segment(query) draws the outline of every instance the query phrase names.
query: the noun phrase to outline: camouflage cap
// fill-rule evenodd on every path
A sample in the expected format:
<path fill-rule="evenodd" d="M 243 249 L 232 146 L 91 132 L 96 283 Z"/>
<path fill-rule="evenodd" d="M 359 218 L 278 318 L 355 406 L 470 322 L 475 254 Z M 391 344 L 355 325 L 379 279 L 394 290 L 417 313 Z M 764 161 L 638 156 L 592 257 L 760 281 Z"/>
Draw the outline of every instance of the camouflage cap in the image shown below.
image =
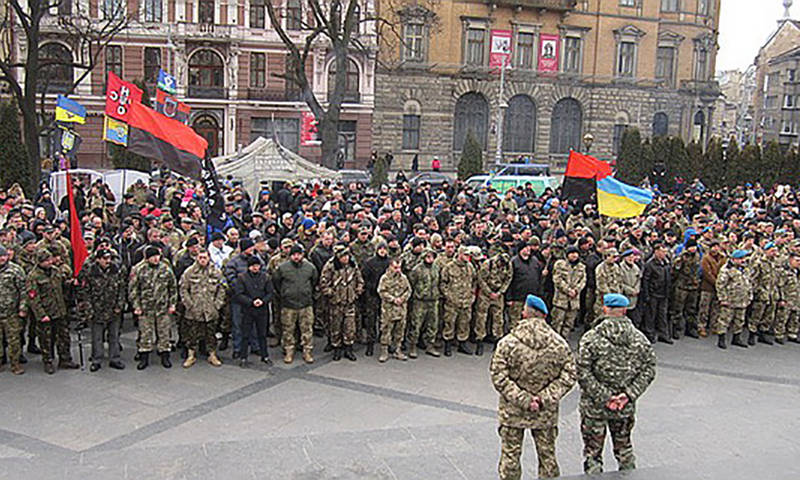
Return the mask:
<path fill-rule="evenodd" d="M 53 257 L 54 256 L 52 252 L 47 248 L 43 248 L 45 249 L 40 249 L 36 254 L 36 259 L 37 263 L 41 263 L 46 261 Z"/>
<path fill-rule="evenodd" d="M 619 254 L 618 250 L 615 248 L 609 248 L 604 251 L 604 255 L 607 257 L 611 257 L 618 256 Z"/>
<path fill-rule="evenodd" d="M 334 255 L 338 256 L 342 256 L 347 255 L 350 253 L 349 248 L 344 244 L 338 244 L 333 247 L 333 251 Z"/>
<path fill-rule="evenodd" d="M 282 248 L 294 246 L 294 242 L 292 239 L 288 238 L 284 238 L 283 240 L 282 238 L 280 245 Z"/>

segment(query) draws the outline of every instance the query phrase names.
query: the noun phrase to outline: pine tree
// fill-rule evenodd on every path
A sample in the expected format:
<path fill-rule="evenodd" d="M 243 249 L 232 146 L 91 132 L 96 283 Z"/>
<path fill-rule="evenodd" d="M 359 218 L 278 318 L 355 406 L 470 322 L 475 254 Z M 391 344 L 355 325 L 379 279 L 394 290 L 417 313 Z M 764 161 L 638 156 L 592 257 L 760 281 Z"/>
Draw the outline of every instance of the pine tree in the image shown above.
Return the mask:
<path fill-rule="evenodd" d="M 616 164 L 616 178 L 629 184 L 638 185 L 641 181 L 649 172 L 650 168 L 643 163 L 642 146 L 642 140 L 639 130 L 635 128 L 627 128 L 623 133 L 620 144 L 620 150 Z"/>
<path fill-rule="evenodd" d="M 665 169 L 664 177 L 656 179 L 662 192 L 671 191 L 674 187 L 674 178 L 676 174 L 670 167 L 669 156 L 670 158 L 669 145 L 670 141 L 668 136 L 659 136 L 652 139 L 650 147 L 652 154 L 654 170 Z"/>
<path fill-rule="evenodd" d="M 373 188 L 378 188 L 383 185 L 388 183 L 388 171 L 386 159 L 384 156 L 377 156 L 373 169 L 370 184 Z"/>
<path fill-rule="evenodd" d="M 461 157 L 457 170 L 459 180 L 465 180 L 475 175 L 482 173 L 483 167 L 482 149 L 478 141 L 472 131 L 468 131 Z"/>
<path fill-rule="evenodd" d="M 724 160 L 726 173 L 725 180 L 725 184 L 730 187 L 734 187 L 742 183 L 748 172 L 747 171 L 748 167 L 742 164 L 742 153 L 735 139 L 731 139 L 730 143 L 725 151 L 725 156 Z"/>
<path fill-rule="evenodd" d="M 783 184 L 787 184 L 795 186 L 800 182 L 800 157 L 797 150 L 793 147 L 789 147 L 784 154 L 782 173 L 780 181 Z"/>
<path fill-rule="evenodd" d="M 109 148 L 110 160 L 116 169 L 130 169 L 148 172 L 152 171 L 152 166 L 151 159 L 135 154 L 129 152 L 126 147 L 110 143 Z M 150 107 L 150 97 L 144 80 L 137 79 L 132 82 L 142 90 L 142 103 Z"/>
<path fill-rule="evenodd" d="M 708 188 L 716 190 L 720 188 L 724 185 L 726 173 L 726 168 L 722 144 L 719 139 L 715 138 L 709 142 L 705 155 L 698 161 L 703 165 L 700 177 L 703 182 Z M 690 147 L 696 145 L 693 141 Z"/>
<path fill-rule="evenodd" d="M 687 181 L 691 184 L 696 177 L 702 179 L 704 173 L 704 169 L 706 166 L 704 160 L 704 154 L 702 145 L 692 140 L 686 147 L 687 159 L 688 160 L 686 174 Z"/>
<path fill-rule="evenodd" d="M 2 101 L 0 105 L 0 186 L 7 188 L 15 183 L 19 183 L 28 198 L 35 194 L 37 186 L 31 184 L 30 169 L 25 146 L 22 137 L 17 107 L 15 101 Z"/>
<path fill-rule="evenodd" d="M 668 174 L 671 179 L 678 177 L 683 177 L 687 182 L 691 182 L 691 177 L 692 171 L 689 164 L 689 159 L 684 142 L 680 137 L 671 136 L 666 139 L 666 144 L 665 149 L 667 157 L 666 162 Z"/>
<path fill-rule="evenodd" d="M 753 183 L 758 180 L 757 175 L 758 170 L 762 165 L 762 156 L 760 147 L 752 144 L 747 144 L 742 150 L 736 165 L 738 176 L 737 181 L 730 186 L 742 185 L 748 183 Z"/>
<path fill-rule="evenodd" d="M 760 181 L 764 190 L 769 190 L 781 177 L 784 160 L 784 156 L 778 143 L 773 140 L 768 143 L 761 156 L 761 168 L 756 171 L 758 175 L 752 175 L 748 181 L 753 182 Z"/>

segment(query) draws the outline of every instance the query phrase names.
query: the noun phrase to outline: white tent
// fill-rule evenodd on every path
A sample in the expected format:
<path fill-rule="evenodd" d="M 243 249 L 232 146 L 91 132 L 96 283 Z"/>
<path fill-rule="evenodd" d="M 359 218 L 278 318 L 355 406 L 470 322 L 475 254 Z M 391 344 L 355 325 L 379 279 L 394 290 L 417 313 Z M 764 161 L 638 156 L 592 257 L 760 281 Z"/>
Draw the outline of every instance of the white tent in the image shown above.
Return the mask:
<path fill-rule="evenodd" d="M 241 180 L 244 187 L 253 199 L 258 198 L 261 182 L 274 181 L 294 182 L 327 179 L 334 180 L 340 178 L 338 172 L 323 167 L 305 159 L 271 139 L 259 137 L 240 152 L 235 154 L 219 157 L 213 159 L 218 175 L 223 178 L 230 174 L 234 179 Z"/>

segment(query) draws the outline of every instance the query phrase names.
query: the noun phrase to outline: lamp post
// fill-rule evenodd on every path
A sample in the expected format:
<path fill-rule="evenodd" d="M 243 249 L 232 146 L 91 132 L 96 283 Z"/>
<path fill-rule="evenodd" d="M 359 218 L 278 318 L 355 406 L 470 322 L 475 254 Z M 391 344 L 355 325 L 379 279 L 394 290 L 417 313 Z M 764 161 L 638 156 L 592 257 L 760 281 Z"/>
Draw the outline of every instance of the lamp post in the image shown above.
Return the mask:
<path fill-rule="evenodd" d="M 500 70 L 500 80 L 498 104 L 498 108 L 495 131 L 496 135 L 495 166 L 497 169 L 502 162 L 503 155 L 502 148 L 504 112 L 509 107 L 504 98 L 504 87 L 505 71 L 511 57 L 507 55 L 503 60 Z"/>

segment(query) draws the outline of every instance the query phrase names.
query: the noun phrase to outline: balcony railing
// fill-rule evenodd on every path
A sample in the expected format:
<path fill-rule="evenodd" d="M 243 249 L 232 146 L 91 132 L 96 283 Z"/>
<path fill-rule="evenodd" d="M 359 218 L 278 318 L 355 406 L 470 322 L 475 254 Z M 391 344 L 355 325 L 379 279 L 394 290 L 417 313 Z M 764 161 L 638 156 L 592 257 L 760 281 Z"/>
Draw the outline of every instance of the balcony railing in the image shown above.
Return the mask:
<path fill-rule="evenodd" d="M 233 40 L 239 37 L 240 32 L 235 25 L 223 25 L 211 23 L 195 23 L 179 22 L 178 27 L 177 36 L 181 38 L 209 40 Z"/>
<path fill-rule="evenodd" d="M 202 99 L 228 99 L 228 91 L 223 87 L 194 86 L 190 85 L 188 88 L 188 97 Z"/>
<path fill-rule="evenodd" d="M 569 11 L 575 9 L 578 0 L 487 0 L 486 3 L 501 6 L 519 7 L 523 8 L 538 9 L 546 9 L 558 11 Z"/>
<path fill-rule="evenodd" d="M 284 102 L 282 101 L 290 102 L 299 101 L 301 98 L 301 93 L 296 90 L 287 90 L 263 88 L 247 88 L 247 98 L 250 100 L 257 100 L 277 102 Z"/>
<path fill-rule="evenodd" d="M 680 90 L 686 91 L 698 95 L 705 101 L 715 101 L 721 94 L 719 84 L 716 80 L 709 81 L 693 80 L 680 80 Z"/>

